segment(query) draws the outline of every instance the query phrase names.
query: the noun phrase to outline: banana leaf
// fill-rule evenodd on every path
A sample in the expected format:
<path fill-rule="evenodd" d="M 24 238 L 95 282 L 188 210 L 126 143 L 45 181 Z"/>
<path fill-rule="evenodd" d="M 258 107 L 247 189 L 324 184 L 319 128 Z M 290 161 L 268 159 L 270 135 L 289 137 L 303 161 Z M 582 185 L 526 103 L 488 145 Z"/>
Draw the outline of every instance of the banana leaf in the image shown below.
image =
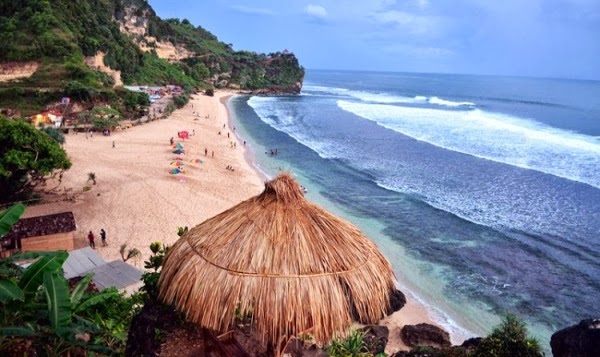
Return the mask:
<path fill-rule="evenodd" d="M 71 305 L 73 309 L 78 305 L 86 290 L 87 289 L 92 278 L 92 274 L 88 274 L 81 280 L 78 283 L 74 288 L 71 294 L 70 301 L 71 299 Z"/>
<path fill-rule="evenodd" d="M 68 283 L 60 271 L 51 271 L 43 273 L 43 282 L 48 302 L 48 309 L 50 324 L 54 331 L 58 331 L 59 329 L 68 327 L 71 322 L 71 302 L 69 296 L 69 292 Z"/>
<path fill-rule="evenodd" d="M 55 255 L 43 257 L 27 268 L 24 273 L 19 282 L 19 287 L 24 291 L 26 298 L 33 295 L 43 283 L 43 277 L 45 272 L 62 272 L 62 266 L 68 256 L 68 252 L 62 251 Z"/>
<path fill-rule="evenodd" d="M 84 301 L 80 304 L 74 309 L 73 313 L 78 313 L 87 309 L 90 307 L 103 302 L 113 297 L 119 296 L 119 292 L 115 291 L 107 291 L 105 292 L 101 292 L 95 295 Z"/>
<path fill-rule="evenodd" d="M 19 326 L 9 326 L 5 327 L 0 327 L 0 336 L 9 337 L 28 337 L 35 336 L 36 332 L 32 329 L 27 327 Z"/>
<path fill-rule="evenodd" d="M 13 300 L 17 300 L 17 299 L 21 300 L 24 298 L 24 294 L 22 290 L 13 282 L 8 280 L 0 280 L 0 302 L 3 303 Z"/>
<path fill-rule="evenodd" d="M 0 237 L 4 236 L 5 234 L 9 232 L 12 226 L 19 220 L 21 215 L 25 212 L 25 206 L 19 203 L 10 207 L 4 211 L 0 212 Z"/>

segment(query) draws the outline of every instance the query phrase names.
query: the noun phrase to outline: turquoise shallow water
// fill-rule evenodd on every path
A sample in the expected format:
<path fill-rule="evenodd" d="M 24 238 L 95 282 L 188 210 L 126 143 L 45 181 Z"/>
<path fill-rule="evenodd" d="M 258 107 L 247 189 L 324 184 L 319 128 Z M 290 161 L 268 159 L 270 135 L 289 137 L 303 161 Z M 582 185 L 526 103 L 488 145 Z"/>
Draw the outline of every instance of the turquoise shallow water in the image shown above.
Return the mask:
<path fill-rule="evenodd" d="M 590 317 L 596 310 L 596 298 L 600 293 L 600 248 L 597 240 L 600 229 L 600 116 L 599 82 L 497 77 L 354 72 L 309 71 L 301 96 L 261 97 L 236 96 L 229 103 L 236 120 L 237 134 L 249 143 L 256 167 L 270 177 L 282 170 L 290 171 L 308 191 L 307 198 L 360 227 L 381 249 L 393 265 L 403 287 L 434 310 L 434 317 L 457 337 L 486 334 L 506 311 L 522 316 L 546 346 L 551 332 Z M 277 147 L 278 156 L 268 154 Z"/>

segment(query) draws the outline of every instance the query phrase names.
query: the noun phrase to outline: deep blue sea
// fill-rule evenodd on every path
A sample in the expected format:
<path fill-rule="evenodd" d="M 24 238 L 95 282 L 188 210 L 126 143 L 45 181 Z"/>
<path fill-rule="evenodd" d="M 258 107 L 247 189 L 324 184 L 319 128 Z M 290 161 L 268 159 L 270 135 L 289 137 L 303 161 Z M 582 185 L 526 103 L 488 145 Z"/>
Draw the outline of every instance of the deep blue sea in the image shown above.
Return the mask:
<path fill-rule="evenodd" d="M 254 154 L 254 164 L 271 178 L 281 170 L 290 171 L 308 190 L 307 198 L 358 226 L 378 245 L 394 267 L 402 291 L 432 308 L 434 318 L 454 334 L 455 343 L 468 336 L 487 334 L 508 311 L 522 317 L 547 350 L 551 333 L 586 318 L 598 317 L 600 296 L 600 81 L 591 81 L 489 76 L 308 70 L 300 96 L 236 96 L 229 103 L 238 133 Z M 276 147 L 278 156 L 268 154 Z"/>

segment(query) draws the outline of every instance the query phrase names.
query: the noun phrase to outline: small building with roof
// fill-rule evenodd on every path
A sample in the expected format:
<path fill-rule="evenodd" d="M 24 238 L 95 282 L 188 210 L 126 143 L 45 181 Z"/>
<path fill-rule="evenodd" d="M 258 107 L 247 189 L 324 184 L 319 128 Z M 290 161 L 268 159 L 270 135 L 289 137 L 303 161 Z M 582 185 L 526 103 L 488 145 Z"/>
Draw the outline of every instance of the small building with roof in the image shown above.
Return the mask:
<path fill-rule="evenodd" d="M 23 252 L 30 251 L 45 251 L 64 250 L 69 251 L 74 249 L 74 237 L 76 229 L 75 219 L 72 212 L 65 212 L 55 214 L 21 219 L 16 223 L 6 235 L 2 237 L 2 251 L 12 251 L 19 250 Z"/>

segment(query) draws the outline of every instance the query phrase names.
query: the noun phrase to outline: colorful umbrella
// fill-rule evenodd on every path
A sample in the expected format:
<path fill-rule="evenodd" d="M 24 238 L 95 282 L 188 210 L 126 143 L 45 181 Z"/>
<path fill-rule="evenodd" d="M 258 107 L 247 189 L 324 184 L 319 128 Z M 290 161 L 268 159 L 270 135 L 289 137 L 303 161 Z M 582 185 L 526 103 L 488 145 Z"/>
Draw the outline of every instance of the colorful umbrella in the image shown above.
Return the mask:
<path fill-rule="evenodd" d="M 175 175 L 173 174 L 178 174 L 182 172 L 180 169 L 176 168 L 174 170 L 173 168 L 170 172 L 170 174 Z"/>
<path fill-rule="evenodd" d="M 191 162 L 189 163 L 203 163 L 203 161 L 199 159 L 194 159 L 189 161 Z"/>
<path fill-rule="evenodd" d="M 184 165 L 185 164 L 184 162 L 180 160 L 178 160 L 171 162 L 172 167 L 173 166 L 177 166 L 179 167 Z"/>
<path fill-rule="evenodd" d="M 181 154 L 185 154 L 183 150 L 181 149 L 176 149 L 178 150 L 174 150 L 173 153 L 178 155 Z"/>

